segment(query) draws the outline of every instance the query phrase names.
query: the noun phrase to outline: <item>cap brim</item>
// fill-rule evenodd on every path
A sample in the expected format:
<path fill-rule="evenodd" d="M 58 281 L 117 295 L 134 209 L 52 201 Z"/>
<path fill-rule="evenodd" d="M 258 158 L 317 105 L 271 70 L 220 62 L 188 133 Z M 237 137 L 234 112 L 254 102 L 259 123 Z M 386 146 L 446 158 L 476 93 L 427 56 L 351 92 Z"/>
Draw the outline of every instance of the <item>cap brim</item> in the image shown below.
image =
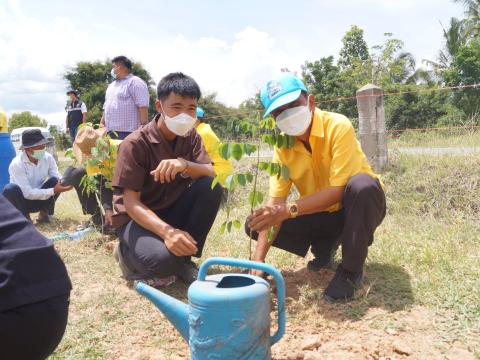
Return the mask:
<path fill-rule="evenodd" d="M 274 101 L 265 112 L 263 118 L 267 117 L 271 112 L 280 107 L 284 105 L 292 102 L 298 99 L 300 95 L 302 90 L 300 89 L 299 89 L 292 92 L 285 94 Z"/>
<path fill-rule="evenodd" d="M 51 141 L 49 139 L 45 139 L 29 146 L 24 146 L 23 144 L 18 148 L 21 150 L 22 150 L 38 146 L 46 144 L 47 144 Z"/>

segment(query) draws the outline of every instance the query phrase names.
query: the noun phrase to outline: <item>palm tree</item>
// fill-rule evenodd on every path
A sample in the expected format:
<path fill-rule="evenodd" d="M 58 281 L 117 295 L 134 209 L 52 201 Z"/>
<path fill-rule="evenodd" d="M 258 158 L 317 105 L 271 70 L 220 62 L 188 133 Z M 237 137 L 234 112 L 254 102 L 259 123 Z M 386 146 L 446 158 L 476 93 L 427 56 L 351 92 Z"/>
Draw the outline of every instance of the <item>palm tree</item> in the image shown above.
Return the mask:
<path fill-rule="evenodd" d="M 441 74 L 444 71 L 449 68 L 454 57 L 457 53 L 460 48 L 466 43 L 466 37 L 464 28 L 465 24 L 463 20 L 459 20 L 452 17 L 450 20 L 450 25 L 447 30 L 441 23 L 443 30 L 443 34 L 445 41 L 445 45 L 444 49 L 439 51 L 439 53 L 437 61 L 423 60 L 424 63 L 431 66 L 437 74 Z"/>
<path fill-rule="evenodd" d="M 466 10 L 465 13 L 466 18 L 463 20 L 464 24 L 464 34 L 466 38 L 479 37 L 480 35 L 480 0 L 454 0 L 454 2 L 463 4 Z"/>

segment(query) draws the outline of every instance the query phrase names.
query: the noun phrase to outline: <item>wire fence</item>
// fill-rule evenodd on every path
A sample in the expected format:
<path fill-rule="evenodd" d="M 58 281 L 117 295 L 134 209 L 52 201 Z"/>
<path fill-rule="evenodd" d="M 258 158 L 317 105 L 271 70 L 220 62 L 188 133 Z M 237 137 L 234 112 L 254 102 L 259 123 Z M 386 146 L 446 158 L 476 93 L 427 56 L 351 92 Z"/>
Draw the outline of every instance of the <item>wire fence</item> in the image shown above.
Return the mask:
<path fill-rule="evenodd" d="M 450 91 L 474 89 L 480 89 L 480 83 L 476 83 L 474 84 L 451 86 L 424 88 L 414 90 L 393 92 L 385 92 L 373 94 L 366 94 L 347 97 L 340 97 L 332 99 L 322 100 L 316 101 L 317 104 L 322 104 L 353 100 L 371 97 L 387 97 L 400 96 L 408 94 L 421 93 L 425 93 L 441 91 Z M 454 126 L 440 127 L 407 128 L 401 129 L 388 129 L 386 133 L 393 134 L 400 134 L 409 131 L 428 131 L 451 130 L 459 129 L 464 130 L 474 130 L 480 128 L 480 125 L 471 125 Z M 221 120 L 232 117 L 251 116 L 263 116 L 263 109 L 250 109 L 250 110 L 235 112 L 222 115 L 205 116 L 204 120 Z"/>

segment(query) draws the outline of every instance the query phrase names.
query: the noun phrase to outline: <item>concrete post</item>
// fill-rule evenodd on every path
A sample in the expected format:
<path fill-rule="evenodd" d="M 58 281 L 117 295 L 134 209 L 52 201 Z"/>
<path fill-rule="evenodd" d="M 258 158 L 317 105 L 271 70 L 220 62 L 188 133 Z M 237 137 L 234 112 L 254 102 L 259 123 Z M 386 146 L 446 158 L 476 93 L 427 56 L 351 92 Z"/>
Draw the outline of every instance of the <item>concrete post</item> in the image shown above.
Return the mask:
<path fill-rule="evenodd" d="M 359 113 L 359 131 L 361 146 L 369 161 L 374 170 L 381 173 L 385 168 L 387 164 L 388 158 L 387 142 L 385 121 L 384 98 L 384 92 L 380 87 L 371 84 L 367 84 L 356 92 L 358 113 Z"/>

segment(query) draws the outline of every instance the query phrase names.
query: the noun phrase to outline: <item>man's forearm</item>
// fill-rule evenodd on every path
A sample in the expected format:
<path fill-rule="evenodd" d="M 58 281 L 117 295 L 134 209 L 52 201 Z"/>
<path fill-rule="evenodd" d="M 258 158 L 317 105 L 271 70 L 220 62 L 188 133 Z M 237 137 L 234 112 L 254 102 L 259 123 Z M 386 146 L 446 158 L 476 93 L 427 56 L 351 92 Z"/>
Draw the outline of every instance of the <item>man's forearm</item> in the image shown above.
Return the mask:
<path fill-rule="evenodd" d="M 139 107 L 138 109 L 140 117 L 140 120 L 141 124 L 146 124 L 148 121 L 148 107 Z"/>
<path fill-rule="evenodd" d="M 87 119 L 86 113 L 83 113 L 82 122 L 85 123 L 86 123 L 86 119 Z"/>
<path fill-rule="evenodd" d="M 163 239 L 165 239 L 168 232 L 174 229 L 173 227 L 165 222 L 161 219 L 150 209 L 139 201 L 137 201 L 132 204 L 125 204 L 128 215 L 138 224 L 144 228 L 149 230 Z"/>
<path fill-rule="evenodd" d="M 194 162 L 188 161 L 187 162 L 187 167 L 185 171 L 184 170 L 184 175 L 187 175 L 194 179 L 196 179 L 205 176 L 215 177 L 215 172 L 212 165 L 210 164 L 199 164 Z"/>
<path fill-rule="evenodd" d="M 344 189 L 344 187 L 329 187 L 309 196 L 305 197 L 301 199 L 296 202 L 298 207 L 298 214 L 303 215 L 315 213 L 319 212 L 324 211 L 331 206 L 337 203 L 342 201 Z"/>

